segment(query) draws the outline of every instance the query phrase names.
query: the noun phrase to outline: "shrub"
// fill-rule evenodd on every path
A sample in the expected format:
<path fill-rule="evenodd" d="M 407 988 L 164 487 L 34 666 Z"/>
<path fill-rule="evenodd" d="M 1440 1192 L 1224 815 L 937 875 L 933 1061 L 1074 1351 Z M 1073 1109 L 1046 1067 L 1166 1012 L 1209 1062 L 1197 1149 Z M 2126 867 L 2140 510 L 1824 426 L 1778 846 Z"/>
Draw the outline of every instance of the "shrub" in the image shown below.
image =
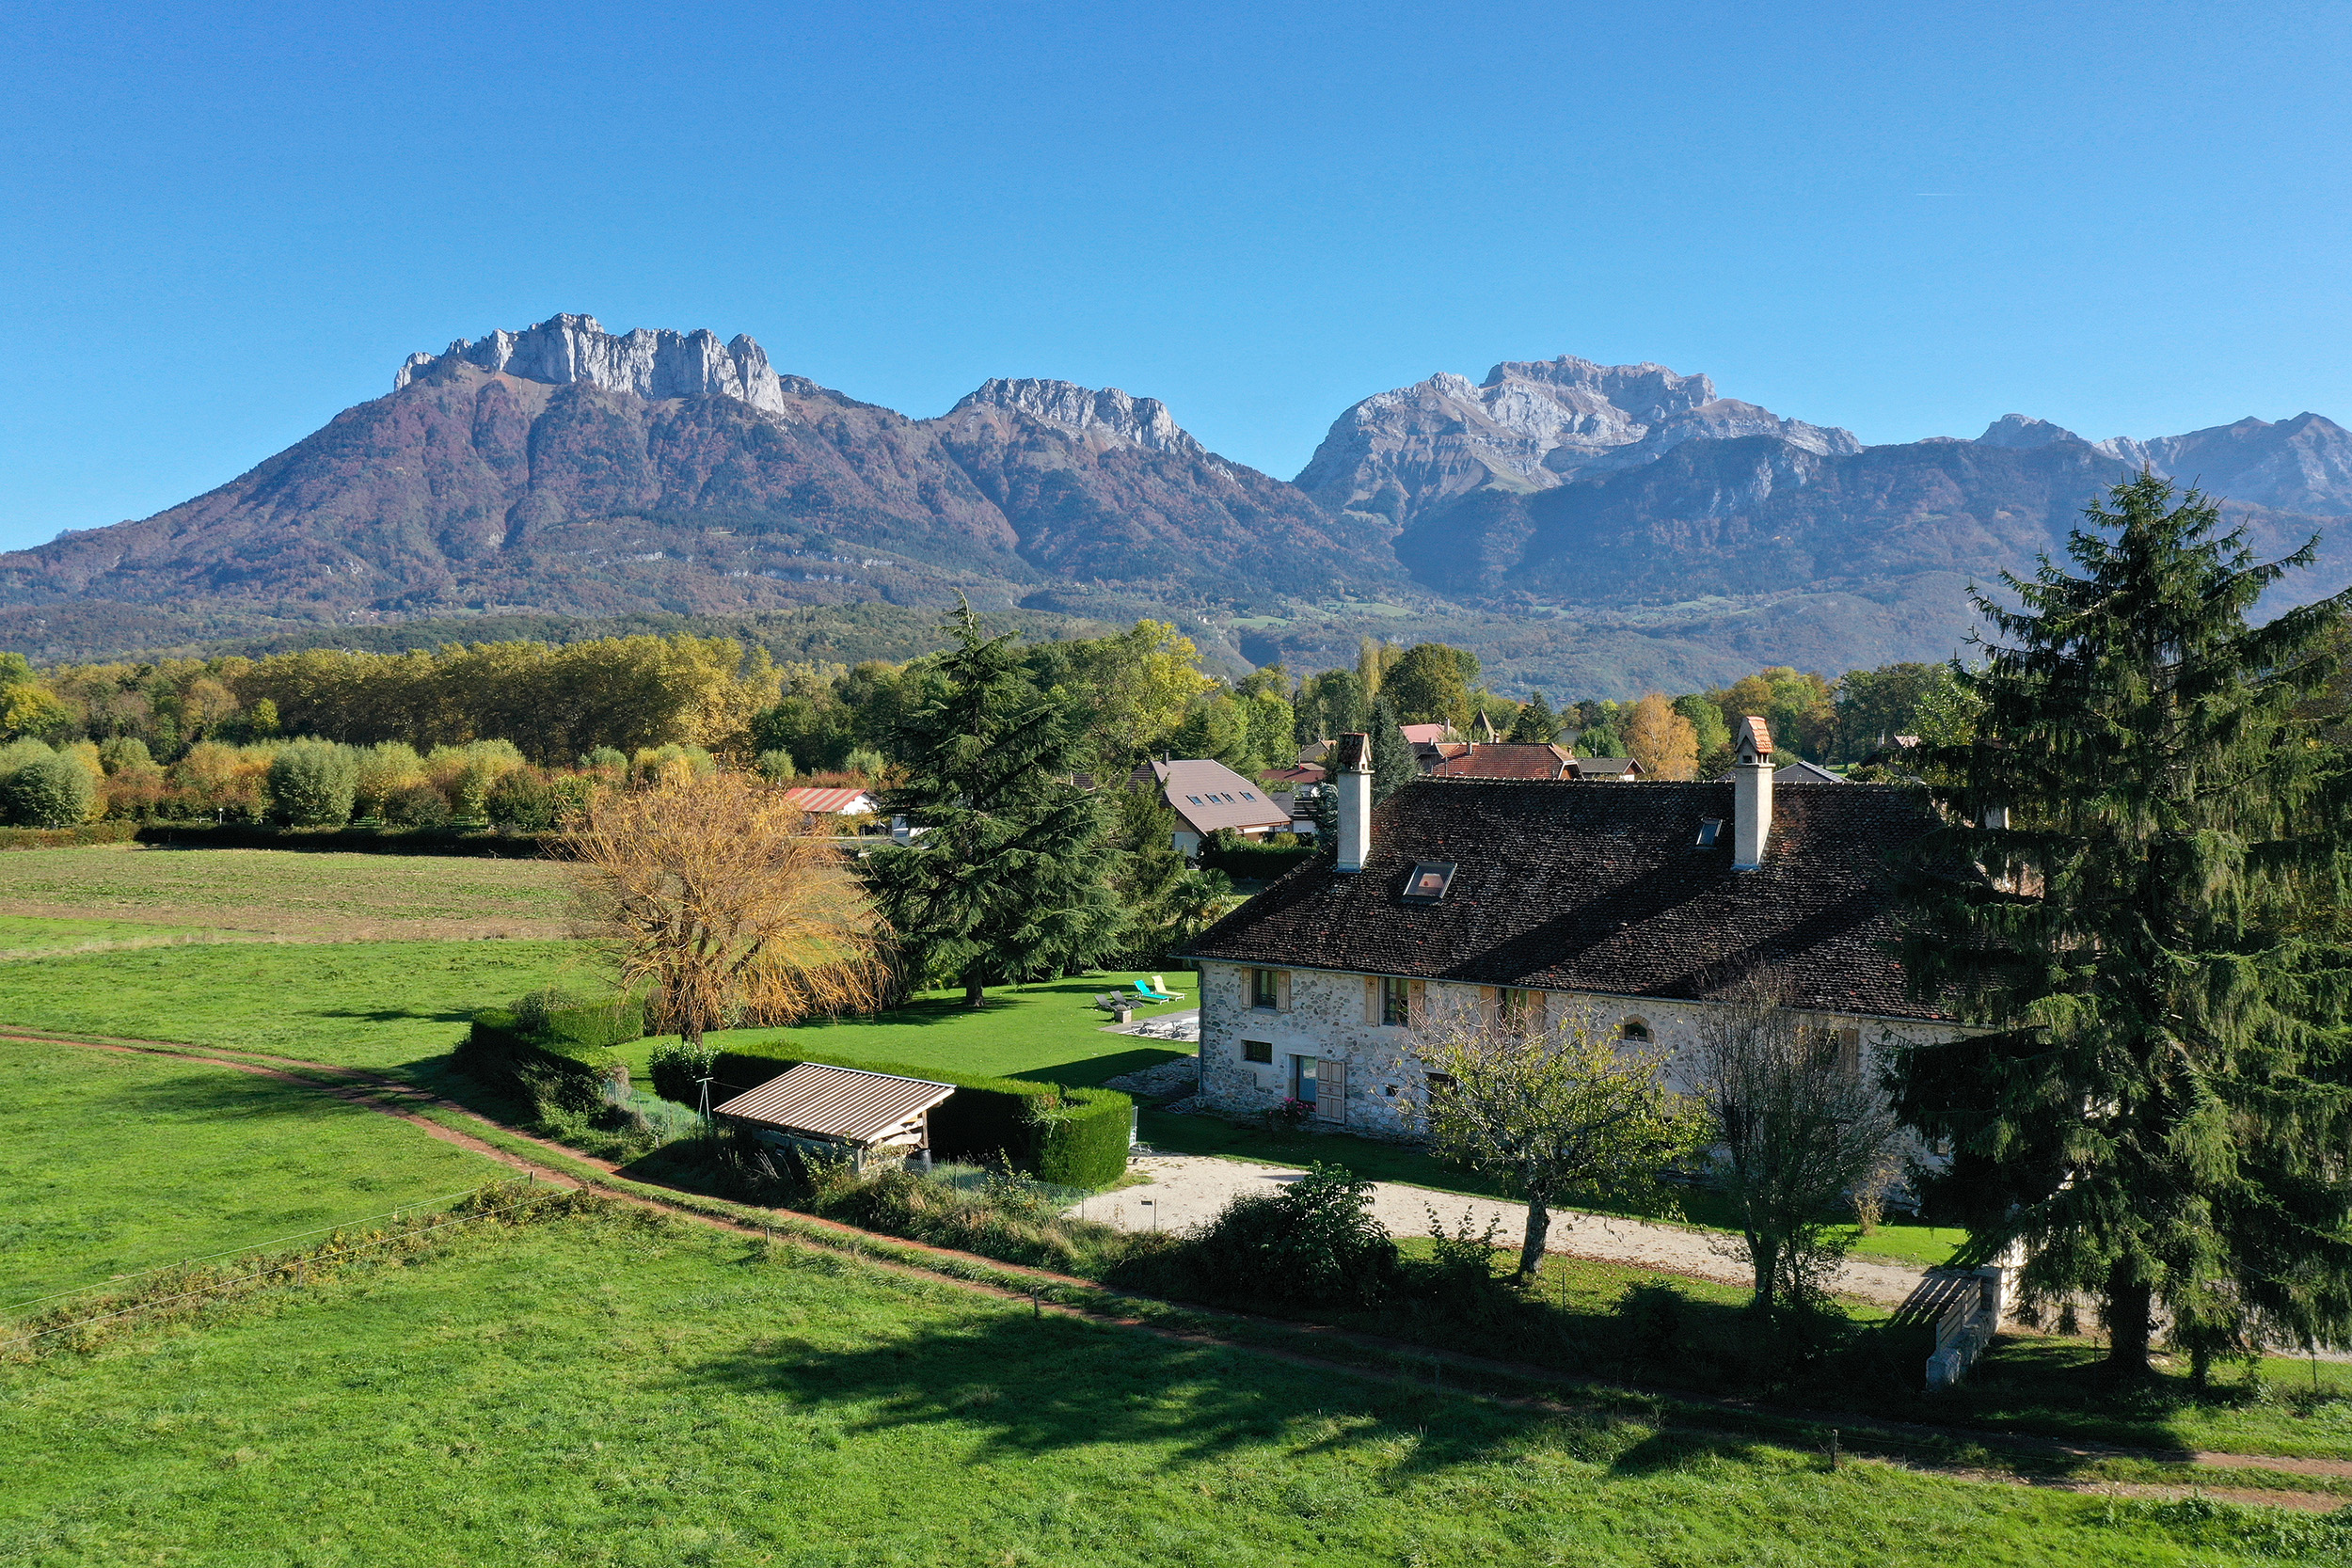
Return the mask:
<path fill-rule="evenodd" d="M 707 1043 L 699 1048 L 688 1045 L 683 1039 L 666 1039 L 654 1047 L 649 1056 L 649 1071 L 655 1094 L 681 1105 L 698 1105 L 701 1078 L 713 1076 L 718 1052 Z"/>
<path fill-rule="evenodd" d="M 773 783 L 789 784 L 797 775 L 797 767 L 788 750 L 774 749 L 761 752 L 757 759 L 757 766 L 762 775 Z"/>
<path fill-rule="evenodd" d="M 643 1037 L 645 1032 L 645 1006 L 643 999 L 626 996 L 580 997 L 551 990 L 534 992 L 516 1001 L 510 1009 L 519 1032 L 538 1046 L 563 1053 L 587 1057 L 610 1051 L 612 1047 Z"/>
<path fill-rule="evenodd" d="M 302 826 L 340 825 L 349 820 L 355 803 L 358 776 L 358 759 L 352 749 L 321 740 L 300 740 L 280 749 L 269 763 L 267 787 L 273 816 L 282 823 Z"/>
<path fill-rule="evenodd" d="M 445 828 L 452 820 L 452 814 L 446 800 L 438 789 L 429 783 L 421 781 L 392 792 L 385 798 L 379 809 L 386 822 L 394 826 L 417 829 Z"/>
<path fill-rule="evenodd" d="M 545 832 L 555 829 L 566 812 L 586 803 L 586 780 L 552 777 L 529 769 L 509 773 L 490 788 L 484 804 L 490 823 L 510 832 Z"/>
<path fill-rule="evenodd" d="M 1312 847 L 1284 847 L 1244 842 L 1229 847 L 1204 847 L 1198 858 L 1201 867 L 1217 870 L 1235 879 L 1272 880 L 1287 873 L 1290 869 L 1313 858 L 1315 851 Z"/>
<path fill-rule="evenodd" d="M 0 776 L 0 813 L 10 825 L 41 829 L 59 829 L 76 826 L 86 819 L 96 798 L 96 785 L 88 771 L 73 759 L 43 749 L 40 755 L 25 757 Z M 14 752 L 35 741 L 9 748 Z"/>
<path fill-rule="evenodd" d="M 1625 1334 L 1627 1344 L 1640 1359 L 1654 1363 L 1665 1362 L 1689 1316 L 1687 1300 L 1675 1287 L 1661 1282 L 1629 1286 L 1614 1306 L 1614 1314 Z"/>
<path fill-rule="evenodd" d="M 878 751 L 859 747 L 850 751 L 842 765 L 845 771 L 859 775 L 870 781 L 881 779 L 887 766 L 885 759 Z"/>
<path fill-rule="evenodd" d="M 584 769 L 618 779 L 628 768 L 628 755 L 615 747 L 601 746 L 582 754 L 579 759 L 579 766 Z"/>
<path fill-rule="evenodd" d="M 1177 1289 L 1231 1301 L 1268 1302 L 1302 1307 L 1361 1308 L 1375 1307 L 1391 1292 L 1399 1277 L 1399 1251 L 1371 1212 L 1373 1183 L 1353 1178 L 1344 1169 L 1317 1163 L 1302 1177 L 1272 1192 L 1243 1194 L 1165 1261 Z"/>

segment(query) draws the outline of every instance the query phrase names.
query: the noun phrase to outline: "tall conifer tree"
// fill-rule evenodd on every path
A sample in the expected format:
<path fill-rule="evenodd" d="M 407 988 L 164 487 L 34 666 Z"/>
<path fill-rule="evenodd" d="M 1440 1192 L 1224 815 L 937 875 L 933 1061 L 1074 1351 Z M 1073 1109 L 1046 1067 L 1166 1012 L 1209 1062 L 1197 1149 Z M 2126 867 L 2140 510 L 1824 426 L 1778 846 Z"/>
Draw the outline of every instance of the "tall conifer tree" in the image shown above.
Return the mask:
<path fill-rule="evenodd" d="M 1518 711 L 1507 735 L 1507 740 L 1517 743 L 1548 743 L 1553 740 L 1560 723 L 1540 690 L 1536 690 Z"/>
<path fill-rule="evenodd" d="M 2050 1300 L 2086 1291 L 2103 1300 L 2113 1370 L 2144 1374 L 2158 1307 L 2201 1378 L 2214 1354 L 2242 1348 L 2249 1318 L 2290 1338 L 2341 1337 L 2352 1318 L 2352 1062 L 2343 1026 L 2346 994 L 2342 953 L 2301 911 L 2342 905 L 2342 774 L 2291 709 L 2327 673 L 2317 655 L 2341 599 L 2247 624 L 2261 593 L 2312 552 L 2262 564 L 2204 498 L 2144 473 L 2090 508 L 2068 546 L 2077 576 L 2046 559 L 2033 580 L 2004 578 L 2020 608 L 1976 600 L 1995 633 L 1982 668 L 1956 677 L 1982 708 L 1972 741 L 1940 748 L 1930 775 L 1950 821 L 1913 876 L 1905 964 L 1920 993 L 1957 998 L 1964 1019 L 1990 1032 L 1903 1053 L 1893 1069 L 1904 1118 L 1956 1153 L 1945 1190 L 1963 1206 L 1980 1251 L 2024 1242 L 2027 1291 Z"/>
<path fill-rule="evenodd" d="M 1404 737 L 1398 719 L 1387 697 L 1383 696 L 1375 705 L 1371 742 L 1371 755 L 1375 800 L 1384 800 L 1420 776 L 1420 766 L 1410 742 Z"/>
<path fill-rule="evenodd" d="M 874 899 L 896 938 L 910 978 L 918 984 L 962 984 L 967 1006 L 979 1006 L 985 985 L 1092 966 L 1118 949 L 1125 921 L 1109 881 L 1102 799 L 1070 781 L 1082 751 L 1082 730 L 1060 690 L 1041 693 L 1024 676 L 1011 634 L 990 639 L 967 605 L 961 605 L 944 627 L 958 642 L 938 662 L 943 684 L 933 698 L 899 722 L 893 750 L 906 768 L 904 782 L 885 795 L 884 808 L 925 831 L 913 844 L 876 850 L 867 864 Z"/>

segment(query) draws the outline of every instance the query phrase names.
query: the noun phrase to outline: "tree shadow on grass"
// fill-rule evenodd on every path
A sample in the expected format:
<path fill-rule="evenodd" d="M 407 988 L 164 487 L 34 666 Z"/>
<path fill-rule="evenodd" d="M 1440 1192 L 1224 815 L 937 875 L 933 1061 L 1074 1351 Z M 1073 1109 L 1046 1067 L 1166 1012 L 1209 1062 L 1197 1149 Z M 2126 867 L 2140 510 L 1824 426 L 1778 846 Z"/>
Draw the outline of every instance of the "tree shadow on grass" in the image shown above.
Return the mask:
<path fill-rule="evenodd" d="M 367 1112 L 318 1094 L 310 1086 L 288 1084 L 224 1068 L 218 1070 L 193 1069 L 158 1079 L 91 1085 L 85 1098 L 83 1111 L 92 1114 L 115 1114 L 185 1121 L 192 1118 L 230 1119 L 264 1116 L 323 1116 L 345 1111 Z"/>
<path fill-rule="evenodd" d="M 416 1021 L 469 1024 L 475 1015 L 472 1009 L 439 1009 L 406 1007 L 370 1010 L 333 1009 L 321 1011 L 311 1016 L 329 1019 L 358 1020 L 374 1022 L 391 1022 Z"/>
<path fill-rule="evenodd" d="M 1008 1458 L 1102 1444 L 1146 1445 L 1189 1463 L 1257 1445 L 1277 1445 L 1286 1453 L 1393 1442 L 1399 1474 L 1507 1458 L 1534 1445 L 1569 1448 L 1592 1459 L 1644 1441 L 1647 1429 L 1620 1429 L 1603 1418 L 1513 1411 L 1421 1389 L 1057 1317 L 1033 1319 L 1025 1306 L 1009 1307 L 961 1327 L 921 1329 L 847 1351 L 785 1334 L 755 1341 L 746 1351 L 682 1368 L 688 1377 L 744 1394 L 783 1399 L 796 1404 L 855 1407 L 844 1423 L 854 1430 L 954 1429 L 956 1441 L 978 1443 L 986 1458 Z"/>

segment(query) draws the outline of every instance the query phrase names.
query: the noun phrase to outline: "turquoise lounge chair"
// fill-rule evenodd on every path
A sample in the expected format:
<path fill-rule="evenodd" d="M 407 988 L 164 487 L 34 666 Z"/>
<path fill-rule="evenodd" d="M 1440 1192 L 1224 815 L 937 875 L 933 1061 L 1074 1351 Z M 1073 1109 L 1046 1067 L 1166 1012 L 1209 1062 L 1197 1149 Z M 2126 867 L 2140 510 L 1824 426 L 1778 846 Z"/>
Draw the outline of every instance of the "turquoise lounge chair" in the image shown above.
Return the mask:
<path fill-rule="evenodd" d="M 1156 1003 L 1179 1002 L 1184 999 L 1182 994 L 1166 991 L 1159 989 L 1160 976 L 1153 976 L 1151 984 L 1139 979 L 1134 983 L 1136 991 L 1145 999 Z"/>

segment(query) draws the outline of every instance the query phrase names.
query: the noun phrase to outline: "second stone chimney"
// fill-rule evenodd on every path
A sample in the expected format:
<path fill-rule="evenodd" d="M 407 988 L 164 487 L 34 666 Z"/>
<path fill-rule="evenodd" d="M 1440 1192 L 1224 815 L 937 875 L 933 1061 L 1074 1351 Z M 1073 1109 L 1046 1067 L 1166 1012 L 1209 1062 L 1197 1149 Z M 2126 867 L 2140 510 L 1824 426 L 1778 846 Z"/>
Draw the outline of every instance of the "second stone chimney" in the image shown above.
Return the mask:
<path fill-rule="evenodd" d="M 1764 718 L 1749 715 L 1742 720 L 1735 735 L 1734 784 L 1734 870 L 1755 870 L 1762 864 L 1772 826 L 1773 787 L 1772 742 Z"/>
<path fill-rule="evenodd" d="M 1337 793 L 1337 835 L 1335 870 L 1345 873 L 1361 872 L 1371 853 L 1371 823 L 1373 805 L 1373 784 L 1370 736 L 1352 733 L 1339 736 L 1332 744 L 1327 757 L 1329 784 Z"/>

